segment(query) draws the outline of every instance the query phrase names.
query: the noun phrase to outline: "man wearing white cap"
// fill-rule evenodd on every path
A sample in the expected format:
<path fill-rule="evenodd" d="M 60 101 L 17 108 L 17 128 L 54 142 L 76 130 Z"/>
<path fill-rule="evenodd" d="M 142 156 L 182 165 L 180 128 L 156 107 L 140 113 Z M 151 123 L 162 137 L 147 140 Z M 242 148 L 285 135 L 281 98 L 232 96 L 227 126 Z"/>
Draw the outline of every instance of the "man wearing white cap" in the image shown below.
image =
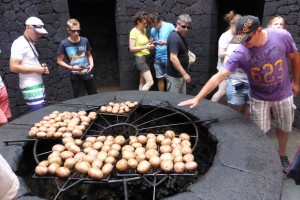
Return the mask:
<path fill-rule="evenodd" d="M 44 24 L 39 18 L 35 17 L 29 17 L 25 23 L 26 27 L 23 35 L 16 39 L 13 43 L 11 48 L 10 67 L 11 72 L 19 73 L 19 86 L 26 102 L 29 107 L 29 112 L 34 111 L 45 107 L 45 88 L 43 82 L 42 75 L 49 73 L 48 67 L 44 65 L 39 62 L 39 52 L 35 46 L 35 42 L 44 34 L 48 33 L 44 28 Z"/>

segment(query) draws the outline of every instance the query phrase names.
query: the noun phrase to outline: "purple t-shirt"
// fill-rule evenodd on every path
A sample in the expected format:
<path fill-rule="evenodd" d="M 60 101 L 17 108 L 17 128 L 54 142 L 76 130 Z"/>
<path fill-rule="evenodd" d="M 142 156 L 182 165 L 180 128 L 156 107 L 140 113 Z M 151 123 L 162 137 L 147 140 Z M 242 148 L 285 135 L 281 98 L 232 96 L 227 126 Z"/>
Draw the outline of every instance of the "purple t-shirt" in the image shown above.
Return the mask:
<path fill-rule="evenodd" d="M 248 48 L 243 45 L 239 45 L 234 51 L 225 65 L 224 68 L 232 72 L 241 67 L 244 70 L 248 77 L 250 88 L 249 95 L 256 99 L 267 101 L 279 101 L 293 94 L 291 84 L 288 67 L 288 54 L 297 51 L 296 45 L 290 33 L 283 29 L 268 28 L 270 29 L 266 29 L 268 36 L 268 40 L 263 46 Z"/>

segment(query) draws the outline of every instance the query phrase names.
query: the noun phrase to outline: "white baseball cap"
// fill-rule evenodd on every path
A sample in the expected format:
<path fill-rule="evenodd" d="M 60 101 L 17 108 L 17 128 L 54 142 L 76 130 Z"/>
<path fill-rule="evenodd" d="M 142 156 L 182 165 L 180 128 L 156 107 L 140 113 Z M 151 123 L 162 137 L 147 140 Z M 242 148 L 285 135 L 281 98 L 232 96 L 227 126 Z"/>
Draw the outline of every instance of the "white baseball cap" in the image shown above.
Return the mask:
<path fill-rule="evenodd" d="M 36 32 L 43 34 L 48 34 L 48 33 L 44 28 L 44 24 L 41 19 L 40 19 L 36 17 L 30 17 L 26 20 L 25 24 L 30 26 L 34 28 Z"/>

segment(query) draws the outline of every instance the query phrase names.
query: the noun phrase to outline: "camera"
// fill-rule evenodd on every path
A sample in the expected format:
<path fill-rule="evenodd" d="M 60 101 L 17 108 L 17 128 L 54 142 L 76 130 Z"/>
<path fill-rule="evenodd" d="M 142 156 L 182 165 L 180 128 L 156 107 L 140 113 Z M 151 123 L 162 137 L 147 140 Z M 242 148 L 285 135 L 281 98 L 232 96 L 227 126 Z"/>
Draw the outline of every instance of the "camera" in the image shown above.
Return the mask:
<path fill-rule="evenodd" d="M 45 63 L 41 63 L 42 68 L 43 67 L 47 67 L 47 64 Z"/>

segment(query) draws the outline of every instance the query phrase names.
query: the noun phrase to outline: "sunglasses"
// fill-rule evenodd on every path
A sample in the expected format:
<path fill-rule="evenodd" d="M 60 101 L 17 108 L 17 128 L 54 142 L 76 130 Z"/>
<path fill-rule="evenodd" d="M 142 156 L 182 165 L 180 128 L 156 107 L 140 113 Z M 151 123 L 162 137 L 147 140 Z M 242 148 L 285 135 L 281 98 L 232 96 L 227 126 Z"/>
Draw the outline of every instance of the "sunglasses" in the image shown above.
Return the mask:
<path fill-rule="evenodd" d="M 253 36 L 254 35 L 256 30 L 252 32 L 252 34 L 244 41 L 246 42 L 250 41 Z"/>
<path fill-rule="evenodd" d="M 184 29 L 190 29 L 191 27 L 190 26 L 182 25 L 181 24 L 181 28 Z"/>
<path fill-rule="evenodd" d="M 251 40 L 252 36 L 251 34 L 244 42 L 247 42 Z"/>
<path fill-rule="evenodd" d="M 29 25 L 32 26 L 33 28 L 40 29 L 44 28 L 44 25 Z"/>
<path fill-rule="evenodd" d="M 69 30 L 73 33 L 77 33 L 75 32 L 80 33 L 81 30 L 80 29 L 78 30 Z"/>

